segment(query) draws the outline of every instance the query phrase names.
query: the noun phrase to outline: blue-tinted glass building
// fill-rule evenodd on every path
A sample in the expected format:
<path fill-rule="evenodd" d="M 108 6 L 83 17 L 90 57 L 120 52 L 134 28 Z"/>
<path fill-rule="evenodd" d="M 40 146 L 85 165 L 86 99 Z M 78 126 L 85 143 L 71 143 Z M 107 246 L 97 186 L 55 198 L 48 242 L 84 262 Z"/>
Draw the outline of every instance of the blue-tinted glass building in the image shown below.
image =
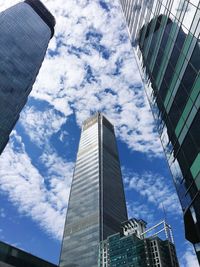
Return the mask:
<path fill-rule="evenodd" d="M 134 0 L 121 0 L 122 7 L 127 23 L 132 44 L 134 48 L 140 68 L 145 84 L 145 88 L 158 129 L 165 152 L 174 180 L 177 192 L 182 206 L 185 226 L 185 234 L 187 239 L 194 244 L 197 255 L 200 263 L 200 0 L 179 0 L 175 1 L 167 0 L 144 0 L 140 1 Z"/>
<path fill-rule="evenodd" d="M 105 240 L 101 242 L 99 250 L 99 262 L 98 267 L 179 267 L 178 259 L 177 259 L 175 247 L 173 241 L 173 237 L 172 233 L 171 228 L 165 221 L 163 221 L 148 229 L 146 229 L 146 224 L 143 220 L 139 220 L 135 218 L 134 218 L 122 223 L 122 228 L 121 232 L 110 236 Z M 151 235 L 147 234 L 151 231 Z M 165 233 L 163 236 L 163 231 Z"/>
<path fill-rule="evenodd" d="M 9 136 L 19 117 L 20 112 L 24 106 L 31 91 L 32 87 L 40 68 L 46 52 L 49 41 L 53 35 L 55 22 L 54 18 L 42 3 L 38 0 L 26 0 L 26 1 L 18 4 L 0 13 L 0 93 L 0 152 L 1 154 L 9 139 Z"/>
<path fill-rule="evenodd" d="M 60 267 L 98 267 L 98 254 L 100 241 L 105 240 L 109 235 L 120 232 L 121 222 L 127 220 L 127 213 L 123 185 L 115 135 L 113 126 L 103 115 L 99 113 L 90 118 L 83 123 L 80 141 L 71 189 L 63 240 L 60 263 Z"/>

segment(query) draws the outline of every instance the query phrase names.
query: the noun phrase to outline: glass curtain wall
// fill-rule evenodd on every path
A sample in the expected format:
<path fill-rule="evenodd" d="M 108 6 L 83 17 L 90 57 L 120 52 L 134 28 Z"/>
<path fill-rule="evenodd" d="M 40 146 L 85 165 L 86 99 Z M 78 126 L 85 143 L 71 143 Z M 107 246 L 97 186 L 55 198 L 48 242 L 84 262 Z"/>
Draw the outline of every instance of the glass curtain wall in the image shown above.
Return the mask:
<path fill-rule="evenodd" d="M 118 156 L 116 143 L 113 126 L 102 114 L 98 114 L 86 120 L 83 124 L 72 185 L 71 190 L 64 233 L 60 264 L 61 267 L 70 267 L 74 266 L 87 267 L 97 267 L 98 263 L 98 256 L 99 242 L 105 239 L 109 235 L 118 232 L 120 229 L 121 221 L 127 220 L 127 215 L 120 166 Z"/>
<path fill-rule="evenodd" d="M 39 0 L 28 0 L 18 4 L 0 13 L 0 63 L 0 154 L 1 154 L 9 139 L 9 135 L 18 120 L 20 112 L 24 106 L 31 91 L 45 55 L 50 38 L 53 36 L 55 22 L 54 18 L 51 14 Z"/>
<path fill-rule="evenodd" d="M 122 7 L 127 23 L 132 44 L 135 50 L 142 75 L 145 81 L 145 88 L 150 103 L 160 136 L 174 180 L 179 198 L 182 206 L 184 217 L 186 238 L 194 244 L 199 259 L 200 261 L 200 150 L 200 38 L 200 4 L 199 0 L 181 0 L 176 1 L 164 0 L 165 1 L 157 0 L 121 0 Z"/>

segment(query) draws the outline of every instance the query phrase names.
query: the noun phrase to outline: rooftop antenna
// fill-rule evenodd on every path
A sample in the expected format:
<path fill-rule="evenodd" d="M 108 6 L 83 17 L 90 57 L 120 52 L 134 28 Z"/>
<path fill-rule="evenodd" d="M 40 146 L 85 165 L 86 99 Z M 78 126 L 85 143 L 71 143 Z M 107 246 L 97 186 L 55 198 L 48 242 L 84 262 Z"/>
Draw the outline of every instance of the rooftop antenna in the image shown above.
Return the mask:
<path fill-rule="evenodd" d="M 164 219 L 167 223 L 167 216 L 165 208 L 163 202 L 162 203 L 162 207 L 164 216 Z"/>
<path fill-rule="evenodd" d="M 164 217 L 164 224 L 165 234 L 168 239 L 169 240 L 173 243 L 174 243 L 174 239 L 172 231 L 171 226 L 167 224 L 167 215 L 166 210 L 162 201 L 162 206 Z"/>

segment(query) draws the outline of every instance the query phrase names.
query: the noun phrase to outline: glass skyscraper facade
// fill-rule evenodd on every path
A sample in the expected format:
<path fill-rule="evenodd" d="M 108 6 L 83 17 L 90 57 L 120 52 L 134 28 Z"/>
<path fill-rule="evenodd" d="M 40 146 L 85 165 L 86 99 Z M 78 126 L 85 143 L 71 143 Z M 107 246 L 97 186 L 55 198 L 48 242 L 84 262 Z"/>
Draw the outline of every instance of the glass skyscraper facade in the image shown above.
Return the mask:
<path fill-rule="evenodd" d="M 81 135 L 70 195 L 68 208 L 63 240 L 60 263 L 60 267 L 98 267 L 98 254 L 100 241 L 105 240 L 109 235 L 120 232 L 121 222 L 127 220 L 127 213 L 123 185 L 115 135 L 113 126 L 102 114 L 98 113 L 87 120 L 83 123 Z"/>
<path fill-rule="evenodd" d="M 57 266 L 44 260 L 30 254 L 17 248 L 2 242 L 0 242 L 0 267 L 57 267 Z"/>
<path fill-rule="evenodd" d="M 39 0 L 26 0 L 0 13 L 0 63 L 0 154 L 1 154 L 9 139 L 9 135 L 17 121 L 19 117 L 20 112 L 24 106 L 31 91 L 32 87 L 40 68 L 45 55 L 50 38 L 53 36 L 55 23 L 54 17 L 51 14 Z"/>
<path fill-rule="evenodd" d="M 169 165 L 173 176 L 177 192 L 183 209 L 186 238 L 193 243 L 200 262 L 200 40 L 200 0 L 181 0 L 177 1 L 165 0 L 121 0 L 121 4 L 128 27 L 131 40 L 144 81 L 147 94 Z"/>

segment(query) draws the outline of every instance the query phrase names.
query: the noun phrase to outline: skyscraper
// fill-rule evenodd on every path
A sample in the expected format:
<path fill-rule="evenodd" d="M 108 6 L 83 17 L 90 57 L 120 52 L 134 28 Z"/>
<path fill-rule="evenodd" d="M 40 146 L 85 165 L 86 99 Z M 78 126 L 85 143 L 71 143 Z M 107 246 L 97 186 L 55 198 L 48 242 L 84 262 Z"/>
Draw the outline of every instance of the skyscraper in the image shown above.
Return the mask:
<path fill-rule="evenodd" d="M 140 1 L 134 0 L 121 0 L 122 7 L 128 26 L 131 41 L 135 51 L 142 75 L 144 79 L 146 92 L 150 103 L 160 136 L 173 177 L 178 195 L 183 209 L 186 238 L 193 243 L 200 262 L 200 46 L 199 42 L 200 34 L 200 0 L 167 1 L 154 0 L 150 1 L 144 0 Z"/>
<path fill-rule="evenodd" d="M 9 139 L 9 135 L 17 121 L 19 117 L 20 112 L 24 106 L 31 91 L 32 87 L 40 68 L 45 55 L 50 38 L 52 37 L 54 33 L 55 19 L 42 3 L 38 0 L 26 0 L 0 13 L 0 63 L 0 154 L 1 154 Z"/>
<path fill-rule="evenodd" d="M 64 233 L 60 263 L 59 267 L 97 267 L 98 263 L 98 254 L 100 241 L 104 240 L 110 235 L 120 231 L 121 222 L 127 220 L 127 213 L 122 179 L 116 141 L 113 126 L 104 116 L 98 113 L 84 122 L 82 127 L 82 131 L 78 151 L 77 158 L 71 190 Z"/>

